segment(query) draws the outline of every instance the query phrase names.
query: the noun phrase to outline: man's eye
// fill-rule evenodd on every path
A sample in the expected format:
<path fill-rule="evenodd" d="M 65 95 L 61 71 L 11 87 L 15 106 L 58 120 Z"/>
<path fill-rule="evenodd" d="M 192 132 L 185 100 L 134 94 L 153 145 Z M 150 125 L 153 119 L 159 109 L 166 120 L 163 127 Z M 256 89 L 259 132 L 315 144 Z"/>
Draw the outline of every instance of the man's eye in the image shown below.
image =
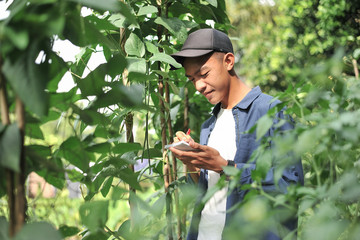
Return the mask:
<path fill-rule="evenodd" d="M 207 76 L 209 72 L 204 73 L 206 74 L 201 74 L 201 77 L 206 77 Z"/>

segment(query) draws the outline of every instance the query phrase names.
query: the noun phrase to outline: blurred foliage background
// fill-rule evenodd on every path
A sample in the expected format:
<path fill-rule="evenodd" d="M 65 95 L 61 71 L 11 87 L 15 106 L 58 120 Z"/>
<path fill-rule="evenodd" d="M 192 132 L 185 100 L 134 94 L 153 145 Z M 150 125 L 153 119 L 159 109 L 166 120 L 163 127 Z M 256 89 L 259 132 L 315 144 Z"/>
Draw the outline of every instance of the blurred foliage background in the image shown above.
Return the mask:
<path fill-rule="evenodd" d="M 287 107 L 287 113 L 295 119 L 296 126 L 293 131 L 273 136 L 271 140 L 275 143 L 270 156 L 264 145 L 255 153 L 259 166 L 253 173 L 252 185 L 236 186 L 240 173 L 229 171 L 232 176 L 232 186 L 248 189 L 249 193 L 237 210 L 236 220 L 225 232 L 226 239 L 256 239 L 267 230 L 276 228 L 284 239 L 356 239 L 360 233 L 359 210 L 360 203 L 359 172 L 360 137 L 359 110 L 360 2 L 348 0 L 314 0 L 304 1 L 282 0 L 240 0 L 156 0 L 97 1 L 87 0 L 56 1 L 18 0 L 10 4 L 8 17 L 0 21 L 1 112 L 0 139 L 0 239 L 29 239 L 111 239 L 162 239 L 185 238 L 194 202 L 198 193 L 197 189 L 186 181 L 184 167 L 169 154 L 163 154 L 163 146 L 171 141 L 175 131 L 191 128 L 193 138 L 198 140 L 201 124 L 210 114 L 212 106 L 187 81 L 182 70 L 170 71 L 170 64 L 176 64 L 168 55 L 179 50 L 188 33 L 200 28 L 213 27 L 229 33 L 235 48 L 237 61 L 236 70 L 246 83 L 252 86 L 260 85 L 263 91 L 280 99 Z M 277 177 L 291 161 L 288 156 L 289 152 L 302 159 L 305 176 L 305 186 L 291 186 L 286 194 L 270 195 L 263 191 L 261 182 L 270 166 L 277 164 Z M 44 198 L 40 191 L 30 199 L 27 189 L 29 172 L 35 172 L 57 189 L 53 198 Z M 52 48 L 57 39 L 68 41 L 81 48 L 74 61 L 64 61 Z M 295 214 L 299 217 L 298 231 L 290 232 L 275 223 L 284 221 Z M 70 71 L 74 84 L 73 88 L 65 92 L 59 92 L 59 81 Z M 102 53 L 106 61 L 95 68 L 89 68 L 90 58 L 97 53 Z M 269 112 L 256 127 L 263 132 L 275 112 Z M 78 198 L 71 198 L 67 185 L 77 183 Z M 24 215 L 24 220 L 17 219 L 12 212 Z M 84 15 L 84 9 L 91 12 Z M 140 163 L 144 168 L 138 169 Z"/>

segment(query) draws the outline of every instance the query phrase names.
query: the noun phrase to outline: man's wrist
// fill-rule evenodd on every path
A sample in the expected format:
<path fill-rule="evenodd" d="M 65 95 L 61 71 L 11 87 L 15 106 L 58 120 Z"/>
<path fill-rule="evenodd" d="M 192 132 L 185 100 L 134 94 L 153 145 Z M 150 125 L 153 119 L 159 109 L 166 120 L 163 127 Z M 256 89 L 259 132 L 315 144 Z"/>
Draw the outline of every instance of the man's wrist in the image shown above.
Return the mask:
<path fill-rule="evenodd" d="M 226 160 L 227 164 L 223 166 L 236 167 L 236 163 L 232 160 Z M 223 170 L 222 170 L 218 173 L 221 175 L 225 174 Z"/>

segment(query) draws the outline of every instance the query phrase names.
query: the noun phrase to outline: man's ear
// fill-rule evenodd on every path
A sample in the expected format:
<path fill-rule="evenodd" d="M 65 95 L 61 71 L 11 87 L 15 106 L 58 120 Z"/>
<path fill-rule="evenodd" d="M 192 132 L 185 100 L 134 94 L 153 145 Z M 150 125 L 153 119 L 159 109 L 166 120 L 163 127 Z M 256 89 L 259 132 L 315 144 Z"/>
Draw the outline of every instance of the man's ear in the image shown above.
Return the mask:
<path fill-rule="evenodd" d="M 226 53 L 224 57 L 224 63 L 228 71 L 231 71 L 233 69 L 235 62 L 235 57 L 233 53 Z"/>

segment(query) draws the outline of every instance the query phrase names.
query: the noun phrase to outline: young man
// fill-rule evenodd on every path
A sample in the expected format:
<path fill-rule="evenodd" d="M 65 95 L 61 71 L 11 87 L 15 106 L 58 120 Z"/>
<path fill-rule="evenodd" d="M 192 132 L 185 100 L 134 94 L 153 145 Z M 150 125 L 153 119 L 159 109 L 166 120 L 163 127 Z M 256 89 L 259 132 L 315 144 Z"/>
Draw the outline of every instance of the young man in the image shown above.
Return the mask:
<path fill-rule="evenodd" d="M 203 124 L 200 136 L 200 144 L 181 132 L 176 133 L 175 141 L 184 140 L 199 151 L 181 151 L 174 148 L 170 148 L 177 158 L 187 165 L 190 171 L 199 172 L 191 177 L 203 188 L 209 189 L 216 184 L 220 177 L 224 166 L 232 166 L 243 170 L 240 184 L 251 183 L 251 170 L 256 169 L 256 163 L 249 161 L 251 154 L 260 145 L 256 140 L 255 133 L 247 133 L 256 123 L 259 118 L 266 114 L 268 110 L 280 102 L 272 101 L 272 97 L 262 93 L 259 87 L 251 88 L 241 81 L 234 71 L 235 59 L 231 42 L 227 35 L 215 29 L 200 29 L 189 35 L 180 52 L 171 55 L 184 67 L 186 75 L 198 91 L 207 98 L 209 102 L 215 105 L 212 116 Z M 231 218 L 231 213 L 226 211 L 236 204 L 242 201 L 246 191 L 234 191 L 228 194 L 228 188 L 224 187 L 213 195 L 199 214 L 194 214 L 189 232 L 188 239 L 212 240 L 221 239 L 223 230 Z M 283 171 L 283 176 L 278 183 L 278 187 L 285 191 L 287 186 L 292 183 L 303 183 L 303 174 L 301 162 Z M 271 169 L 265 180 L 266 190 L 273 191 L 277 190 L 273 178 L 273 169 Z M 264 235 L 264 239 L 278 239 L 275 233 L 270 232 Z M 277 115 L 273 123 L 284 118 L 282 110 Z M 291 129 L 292 125 L 289 123 L 282 125 L 281 130 Z M 266 136 L 271 136 L 275 129 L 271 128 Z"/>

